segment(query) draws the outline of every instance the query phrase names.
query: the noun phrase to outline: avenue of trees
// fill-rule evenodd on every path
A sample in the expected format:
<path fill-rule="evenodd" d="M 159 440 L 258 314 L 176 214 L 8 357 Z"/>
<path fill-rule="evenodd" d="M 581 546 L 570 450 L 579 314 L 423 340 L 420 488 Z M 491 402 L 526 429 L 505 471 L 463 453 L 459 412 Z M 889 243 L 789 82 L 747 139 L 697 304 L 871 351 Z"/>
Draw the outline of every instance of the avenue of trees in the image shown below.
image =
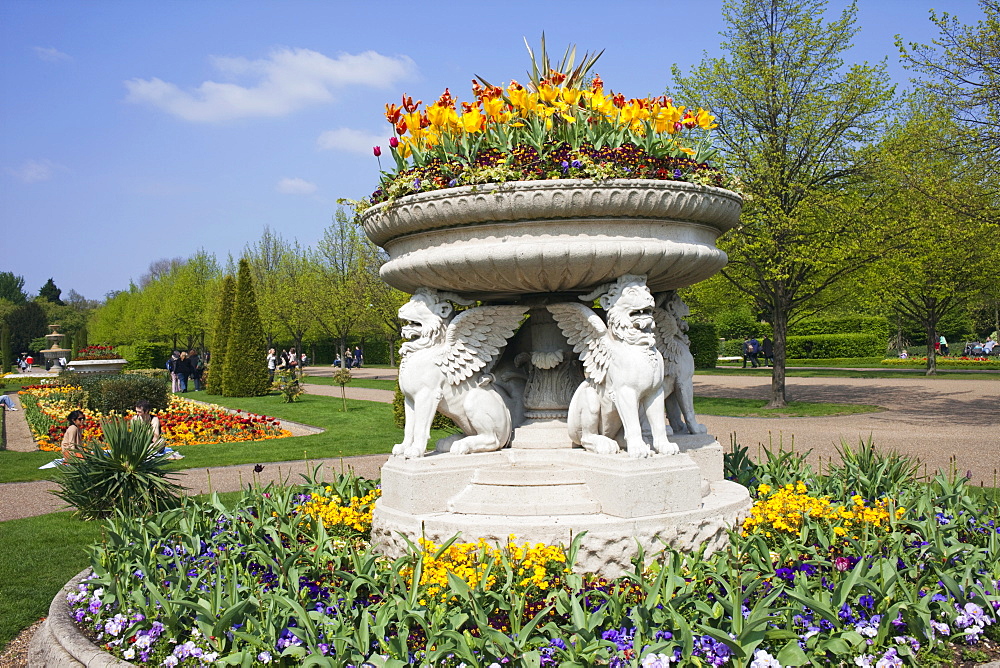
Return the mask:
<path fill-rule="evenodd" d="M 387 286 L 377 276 L 383 257 L 343 210 L 339 210 L 314 249 L 283 238 L 278 232 L 266 228 L 259 239 L 246 247 L 242 255 L 253 282 L 264 346 L 293 347 L 301 353 L 311 344 L 332 341 L 341 356 L 350 340 L 387 341 L 391 353 L 399 332 L 395 313 L 408 296 Z M 155 261 L 147 274 L 127 290 L 111 295 L 91 319 L 89 331 L 92 340 L 116 344 L 158 342 L 175 349 L 210 349 L 215 363 L 227 356 L 221 333 L 231 326 L 225 320 L 236 315 L 223 312 L 224 299 L 220 299 L 224 276 L 238 274 L 238 262 L 229 257 L 224 264 L 210 254 L 200 252 L 187 259 L 179 258 Z"/>

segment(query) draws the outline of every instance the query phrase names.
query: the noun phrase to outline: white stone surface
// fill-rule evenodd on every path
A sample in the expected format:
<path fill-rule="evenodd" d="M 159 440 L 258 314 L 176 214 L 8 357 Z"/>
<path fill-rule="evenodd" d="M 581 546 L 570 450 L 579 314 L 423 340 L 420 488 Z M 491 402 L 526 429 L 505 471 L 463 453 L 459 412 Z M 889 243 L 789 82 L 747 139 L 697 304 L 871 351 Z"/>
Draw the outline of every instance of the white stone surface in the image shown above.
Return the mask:
<path fill-rule="evenodd" d="M 659 551 L 665 543 L 680 549 L 692 549 L 708 540 L 710 550 L 725 543 L 725 531 L 744 516 L 751 504 L 746 488 L 721 479 L 721 446 L 713 440 L 706 444 L 704 436 L 686 436 L 682 447 L 694 454 L 660 455 L 636 461 L 623 454 L 599 455 L 580 450 L 509 450 L 459 457 L 447 453 L 416 459 L 392 458 L 382 469 L 382 496 L 375 506 L 372 542 L 389 555 L 401 555 L 406 543 L 402 535 L 414 542 L 422 536 L 439 543 L 460 532 L 471 543 L 480 537 L 501 544 L 513 533 L 518 542 L 569 543 L 574 535 L 587 531 L 577 569 L 615 575 L 627 569 L 639 543 L 649 552 Z M 719 470 L 704 474 L 696 459 Z"/>
<path fill-rule="evenodd" d="M 462 187 L 412 195 L 375 206 L 361 215 L 367 236 L 387 251 L 391 259 L 381 268 L 381 275 L 390 285 L 411 293 L 421 286 L 453 291 L 465 296 L 488 299 L 519 294 L 585 291 L 626 274 L 647 274 L 649 286 L 655 293 L 687 286 L 710 277 L 726 264 L 726 254 L 714 246 L 717 236 L 738 224 L 742 201 L 734 192 L 682 182 L 622 179 L 597 182 L 582 180 L 525 181 Z"/>
<path fill-rule="evenodd" d="M 120 372 L 128 362 L 126 359 L 113 359 L 111 360 L 75 360 L 71 361 L 67 364 L 67 368 L 78 373 L 88 373 L 99 372 L 103 373 L 114 372 Z"/>

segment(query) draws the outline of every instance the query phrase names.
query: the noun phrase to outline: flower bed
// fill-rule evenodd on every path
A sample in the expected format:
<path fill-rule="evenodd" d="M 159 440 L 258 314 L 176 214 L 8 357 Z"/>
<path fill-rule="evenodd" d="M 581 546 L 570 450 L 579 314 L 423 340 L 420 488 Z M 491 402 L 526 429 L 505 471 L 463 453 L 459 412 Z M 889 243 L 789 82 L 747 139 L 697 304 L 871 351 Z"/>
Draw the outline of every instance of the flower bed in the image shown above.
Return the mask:
<path fill-rule="evenodd" d="M 99 360 L 114 360 L 119 359 L 121 355 L 117 353 L 114 346 L 109 346 L 93 345 L 81 349 L 76 352 L 73 357 L 74 361 Z"/>
<path fill-rule="evenodd" d="M 171 395 L 168 409 L 158 414 L 161 424 L 162 435 L 171 447 L 188 445 L 254 441 L 287 437 L 293 435 L 287 430 L 283 429 L 277 419 L 240 411 L 231 413 L 220 406 L 200 403 Z M 76 386 L 50 385 L 24 387 L 18 394 L 27 411 L 26 416 L 40 450 L 58 451 L 67 426 L 67 415 L 81 406 L 81 388 Z M 103 439 L 101 424 L 107 415 L 83 409 L 87 420 L 83 436 L 84 442 Z M 124 417 L 131 418 L 133 413 L 127 413 Z"/>
<path fill-rule="evenodd" d="M 139 665 L 197 666 L 219 661 L 232 665 L 468 665 L 749 666 L 753 668 L 796 665 L 869 666 L 933 665 L 962 656 L 990 656 L 1000 635 L 995 619 L 1000 602 L 1000 533 L 995 502 L 978 504 L 965 478 L 940 476 L 928 484 L 882 477 L 885 494 L 852 495 L 838 502 L 835 494 L 849 488 L 872 491 L 872 477 L 846 466 L 819 478 L 800 460 L 768 457 L 773 465 L 758 467 L 757 503 L 742 530 L 732 532 L 729 547 L 710 556 L 666 552 L 642 568 L 613 581 L 571 571 L 576 544 L 565 549 L 541 545 L 434 544 L 423 542 L 394 562 L 370 552 L 367 543 L 371 506 L 379 492 L 374 483 L 350 477 L 325 485 L 313 482 L 294 488 L 250 489 L 230 507 L 187 499 L 183 508 L 141 521 L 112 520 L 106 540 L 94 550 L 95 576 L 68 596 L 78 625 L 101 647 Z"/>
<path fill-rule="evenodd" d="M 996 358 L 976 357 L 972 358 L 968 357 L 937 356 L 935 362 L 937 367 L 946 368 L 1000 370 L 1000 359 Z M 909 358 L 895 358 L 883 359 L 881 363 L 884 366 L 910 368 L 922 368 L 927 366 L 927 357 L 911 357 Z"/>

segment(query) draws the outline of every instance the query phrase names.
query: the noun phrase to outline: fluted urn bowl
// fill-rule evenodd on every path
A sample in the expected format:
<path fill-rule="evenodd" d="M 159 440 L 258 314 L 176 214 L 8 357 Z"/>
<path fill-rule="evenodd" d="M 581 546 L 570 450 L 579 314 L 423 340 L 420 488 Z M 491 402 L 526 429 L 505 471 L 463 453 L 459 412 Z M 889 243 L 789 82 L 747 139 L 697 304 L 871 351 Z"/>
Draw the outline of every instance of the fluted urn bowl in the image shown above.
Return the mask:
<path fill-rule="evenodd" d="M 473 298 L 486 299 L 538 293 L 580 293 L 625 274 L 644 274 L 653 292 L 685 287 L 712 276 L 728 262 L 726 254 L 714 246 L 719 235 L 737 225 L 743 200 L 732 191 L 676 181 L 622 180 L 601 181 L 575 180 L 522 181 L 461 187 L 411 195 L 374 206 L 360 215 L 367 237 L 386 250 L 390 258 L 381 269 L 382 278 L 392 286 L 411 293 L 421 286 L 451 291 Z"/>

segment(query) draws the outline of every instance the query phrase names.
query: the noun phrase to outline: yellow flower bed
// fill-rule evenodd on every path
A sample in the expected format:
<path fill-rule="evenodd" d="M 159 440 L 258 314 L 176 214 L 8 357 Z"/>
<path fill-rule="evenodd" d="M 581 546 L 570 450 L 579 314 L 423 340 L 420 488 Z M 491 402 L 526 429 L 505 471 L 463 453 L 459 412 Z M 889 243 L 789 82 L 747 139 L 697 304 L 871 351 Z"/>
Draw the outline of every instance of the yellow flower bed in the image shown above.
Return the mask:
<path fill-rule="evenodd" d="M 482 538 L 476 543 L 453 543 L 439 554 L 440 546 L 423 538 L 419 540 L 422 565 L 419 585 L 427 587 L 426 595 L 445 598 L 449 590 L 448 573 L 452 573 L 473 588 L 481 586 L 485 590 L 491 590 L 497 583 L 497 573 L 503 573 L 505 564 L 510 566 L 515 576 L 515 586 L 522 592 L 533 590 L 543 591 L 561 586 L 564 574 L 570 572 L 565 553 L 561 547 L 542 544 L 516 544 L 512 534 L 504 548 L 495 548 Z M 412 577 L 413 571 L 407 567 L 402 573 L 404 577 Z"/>
<path fill-rule="evenodd" d="M 888 499 L 877 500 L 870 506 L 858 495 L 853 496 L 849 505 L 833 504 L 828 496 L 819 497 L 809 496 L 806 484 L 800 481 L 774 490 L 764 483 L 757 488 L 760 496 L 751 509 L 750 515 L 743 524 L 742 535 L 762 534 L 768 539 L 782 534 L 798 535 L 806 517 L 826 523 L 836 537 L 857 537 L 867 528 L 883 529 L 888 527 L 891 514 L 892 501 Z M 896 508 L 894 512 L 897 519 L 904 515 L 905 508 Z"/>
<path fill-rule="evenodd" d="M 336 531 L 343 528 L 350 529 L 360 533 L 370 533 L 375 502 L 381 494 L 381 488 L 376 488 L 363 497 L 351 497 L 345 506 L 340 496 L 333 495 L 333 487 L 327 486 L 324 490 L 328 496 L 312 493 L 310 500 L 296 507 L 297 511 L 308 516 L 319 520 L 328 531 Z"/>

